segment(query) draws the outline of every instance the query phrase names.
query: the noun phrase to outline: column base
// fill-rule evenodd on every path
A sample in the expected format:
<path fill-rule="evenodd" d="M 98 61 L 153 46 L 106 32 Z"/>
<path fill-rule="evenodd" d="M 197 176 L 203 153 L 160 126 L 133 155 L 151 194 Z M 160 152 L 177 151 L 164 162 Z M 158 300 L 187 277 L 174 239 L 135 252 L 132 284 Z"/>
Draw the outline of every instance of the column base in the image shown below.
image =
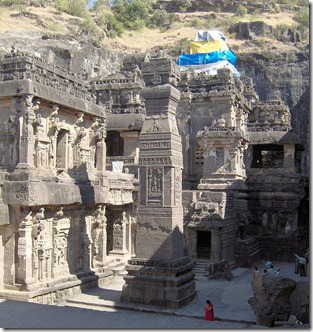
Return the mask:
<path fill-rule="evenodd" d="M 126 268 L 128 274 L 124 276 L 125 283 L 122 290 L 121 301 L 126 302 L 153 305 L 169 308 L 179 308 L 186 305 L 196 298 L 197 294 L 195 287 L 193 264 L 187 256 L 183 258 L 168 262 L 164 261 L 150 260 L 132 258 Z"/>

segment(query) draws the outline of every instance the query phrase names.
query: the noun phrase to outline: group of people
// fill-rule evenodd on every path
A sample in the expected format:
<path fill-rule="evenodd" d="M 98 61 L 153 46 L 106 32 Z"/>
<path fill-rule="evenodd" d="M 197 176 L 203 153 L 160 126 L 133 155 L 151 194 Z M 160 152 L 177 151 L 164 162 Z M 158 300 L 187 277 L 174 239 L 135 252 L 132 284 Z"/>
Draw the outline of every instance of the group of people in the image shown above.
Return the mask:
<path fill-rule="evenodd" d="M 296 267 L 295 274 L 300 273 L 300 276 L 306 276 L 306 265 L 308 262 L 308 258 L 306 257 L 302 257 L 295 254 L 294 255 L 296 258 Z M 214 310 L 213 305 L 210 300 L 206 300 L 205 311 L 205 320 L 210 321 L 214 321 L 215 319 Z M 271 274 L 277 275 L 280 273 L 280 269 L 278 268 L 274 271 L 274 266 L 271 260 L 269 259 L 268 259 L 265 265 L 264 272 L 263 270 L 262 276 L 265 276 Z M 255 266 L 253 271 L 252 273 L 252 277 L 253 279 L 257 279 L 260 277 L 260 273 L 257 266 Z"/>
<path fill-rule="evenodd" d="M 280 268 L 278 268 L 275 270 L 272 262 L 269 258 L 267 262 L 265 265 L 264 272 L 263 270 L 262 276 L 265 276 L 271 274 L 278 275 L 280 272 Z M 252 277 L 253 279 L 257 279 L 260 275 L 260 273 L 257 266 L 255 266 L 253 271 L 252 273 Z"/>

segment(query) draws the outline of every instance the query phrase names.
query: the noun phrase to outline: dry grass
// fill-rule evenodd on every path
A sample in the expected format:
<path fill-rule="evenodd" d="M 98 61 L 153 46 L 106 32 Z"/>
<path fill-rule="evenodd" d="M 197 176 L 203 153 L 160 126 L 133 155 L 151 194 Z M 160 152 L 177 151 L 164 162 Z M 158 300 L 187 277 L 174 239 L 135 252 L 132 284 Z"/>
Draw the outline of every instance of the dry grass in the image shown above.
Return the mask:
<path fill-rule="evenodd" d="M 140 31 L 129 31 L 124 33 L 122 37 L 118 37 L 114 39 L 104 38 L 101 43 L 119 52 L 144 52 L 157 47 L 164 48 L 178 43 L 181 39 L 186 38 L 190 41 L 194 39 L 197 28 L 186 26 L 187 22 L 195 18 L 199 18 L 206 22 L 206 26 L 202 29 L 216 28 L 224 32 L 227 38 L 227 42 L 229 46 L 236 49 L 237 53 L 253 51 L 259 47 L 245 41 L 237 40 L 226 32 L 230 23 L 253 21 L 263 21 L 268 24 L 273 26 L 283 23 L 291 26 L 295 23 L 292 18 L 293 13 L 285 13 L 258 15 L 247 15 L 244 17 L 239 17 L 229 13 L 197 12 L 193 13 L 178 13 L 179 19 L 170 30 L 163 32 L 158 29 L 151 30 L 146 28 Z M 9 32 L 17 36 L 33 36 L 51 32 L 64 35 L 66 34 L 77 35 L 79 32 L 79 25 L 80 19 L 64 13 L 59 14 L 52 8 L 48 6 L 43 8 L 29 7 L 23 9 L 23 12 L 30 12 L 38 16 L 43 24 L 38 24 L 38 20 L 27 17 L 21 15 L 16 17 L 11 15 L 21 13 L 21 9 L 13 9 L 1 8 L 0 17 L 0 35 Z M 276 42 L 271 47 L 283 50 L 293 48 L 294 46 Z M 50 27 L 58 27 L 55 31 Z M 211 15 L 215 15 L 215 18 L 210 18 Z"/>

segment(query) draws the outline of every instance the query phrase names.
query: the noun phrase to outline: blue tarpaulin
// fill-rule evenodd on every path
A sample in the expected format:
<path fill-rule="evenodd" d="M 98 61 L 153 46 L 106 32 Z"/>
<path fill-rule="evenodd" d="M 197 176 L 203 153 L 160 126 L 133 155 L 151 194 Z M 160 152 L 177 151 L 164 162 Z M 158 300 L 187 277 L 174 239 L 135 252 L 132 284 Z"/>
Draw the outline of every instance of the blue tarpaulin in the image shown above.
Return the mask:
<path fill-rule="evenodd" d="M 182 66 L 193 65 L 200 65 L 212 63 L 224 60 L 228 60 L 231 64 L 235 66 L 236 64 L 236 57 L 231 50 L 226 50 L 228 51 L 217 51 L 208 53 L 186 54 L 182 54 L 178 59 L 176 62 L 177 64 Z"/>

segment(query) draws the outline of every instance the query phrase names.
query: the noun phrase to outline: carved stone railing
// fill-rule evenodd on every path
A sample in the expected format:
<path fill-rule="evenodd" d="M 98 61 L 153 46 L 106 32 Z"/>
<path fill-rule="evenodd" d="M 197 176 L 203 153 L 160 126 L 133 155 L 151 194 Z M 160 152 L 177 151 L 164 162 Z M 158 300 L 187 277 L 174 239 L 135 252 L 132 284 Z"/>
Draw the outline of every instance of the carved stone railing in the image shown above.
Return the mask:
<path fill-rule="evenodd" d="M 126 167 L 130 166 L 134 166 L 138 165 L 139 162 L 138 157 L 134 156 L 110 156 L 105 160 L 107 161 L 106 164 L 107 168 L 112 166 L 112 162 L 117 161 L 123 161 L 123 166 L 127 166 Z"/>
<path fill-rule="evenodd" d="M 227 132 L 231 131 L 235 131 L 237 130 L 236 127 L 213 127 L 205 126 L 203 129 L 203 131 L 223 131 Z"/>
<path fill-rule="evenodd" d="M 113 108 L 106 110 L 110 113 L 115 114 L 145 114 L 145 109 L 142 105 L 138 104 L 132 107 L 128 107 L 122 108 L 123 107 L 114 108 L 112 107 Z"/>
<path fill-rule="evenodd" d="M 284 125 L 274 125 L 276 126 L 270 125 L 272 126 L 266 125 L 262 126 L 262 125 L 248 124 L 247 129 L 248 132 L 267 132 L 271 131 L 280 132 L 286 132 L 290 130 L 290 126 Z"/>

